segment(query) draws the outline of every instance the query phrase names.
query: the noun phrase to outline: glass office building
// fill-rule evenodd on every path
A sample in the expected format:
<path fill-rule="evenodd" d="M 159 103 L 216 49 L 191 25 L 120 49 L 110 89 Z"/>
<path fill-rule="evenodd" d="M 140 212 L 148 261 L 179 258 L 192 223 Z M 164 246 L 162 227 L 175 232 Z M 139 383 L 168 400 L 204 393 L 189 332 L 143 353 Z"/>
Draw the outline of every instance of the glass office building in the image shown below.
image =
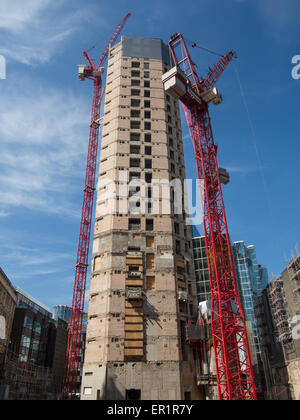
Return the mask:
<path fill-rule="evenodd" d="M 238 292 L 248 326 L 251 330 L 248 331 L 249 336 L 253 336 L 254 343 L 253 344 L 253 359 L 256 382 L 259 388 L 264 388 L 264 374 L 262 362 L 260 345 L 254 308 L 256 298 L 261 295 L 268 283 L 268 273 L 266 268 L 258 264 L 255 248 L 253 245 L 246 246 L 242 240 L 234 243 L 232 247 L 233 259 L 235 268 Z M 194 260 L 194 264 L 196 281 L 197 297 L 198 302 L 206 301 L 211 299 L 209 275 L 207 257 L 205 243 L 205 237 L 200 235 L 197 229 L 193 226 L 193 237 L 192 241 L 193 245 Z"/>
<path fill-rule="evenodd" d="M 260 344 L 258 334 L 257 323 L 254 310 L 255 301 L 258 296 L 261 296 L 263 289 L 267 286 L 268 280 L 268 276 L 267 269 L 258 264 L 256 254 L 255 247 L 252 245 L 246 246 L 243 241 L 234 242 L 232 247 L 233 253 L 233 257 L 237 278 L 237 285 L 241 302 L 243 307 L 246 320 L 251 322 L 253 331 L 256 352 L 258 364 L 257 372 L 254 371 L 256 377 L 256 381 L 260 388 L 264 388 L 264 374 L 262 361 Z"/>
<path fill-rule="evenodd" d="M 61 319 L 68 323 L 68 325 L 70 320 L 71 314 L 71 307 L 66 305 L 56 305 L 53 309 L 53 318 L 56 320 Z"/>

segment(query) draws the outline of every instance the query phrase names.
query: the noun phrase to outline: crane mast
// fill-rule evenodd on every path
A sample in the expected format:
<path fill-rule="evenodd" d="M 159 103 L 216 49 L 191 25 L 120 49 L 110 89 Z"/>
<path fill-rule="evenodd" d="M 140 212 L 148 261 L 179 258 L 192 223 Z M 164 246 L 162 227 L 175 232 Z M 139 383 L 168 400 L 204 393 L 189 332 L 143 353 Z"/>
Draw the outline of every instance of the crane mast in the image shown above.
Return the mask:
<path fill-rule="evenodd" d="M 175 33 L 169 41 L 170 54 L 175 67 L 163 75 L 164 88 L 174 97 L 181 100 L 184 108 L 194 147 L 198 178 L 203 181 L 203 191 L 201 191 L 204 228 L 211 290 L 211 319 L 212 335 L 215 355 L 219 400 L 256 400 L 256 394 L 244 314 L 238 296 L 231 247 L 226 218 L 217 158 L 217 147 L 214 142 L 210 117 L 208 108 L 211 101 L 216 105 L 222 102 L 222 97 L 214 86 L 216 82 L 235 55 L 233 51 L 222 57 L 203 80 L 199 78 L 183 37 L 181 33 Z"/>
<path fill-rule="evenodd" d="M 124 26 L 126 21 L 131 14 L 129 12 L 116 27 L 106 47 L 100 57 L 98 64 L 95 66 L 87 51 L 84 51 L 84 56 L 89 65 L 84 64 L 78 66 L 80 80 L 84 80 L 88 78 L 94 81 L 91 118 L 86 170 L 80 228 L 75 275 L 68 341 L 67 351 L 66 370 L 63 393 L 63 399 L 72 399 L 75 397 L 77 385 L 79 381 L 79 376 L 82 328 L 88 261 L 94 196 L 98 146 L 100 123 L 100 108 L 102 96 L 102 75 L 104 70 L 102 66 L 108 55 L 110 47 L 114 45 Z"/>

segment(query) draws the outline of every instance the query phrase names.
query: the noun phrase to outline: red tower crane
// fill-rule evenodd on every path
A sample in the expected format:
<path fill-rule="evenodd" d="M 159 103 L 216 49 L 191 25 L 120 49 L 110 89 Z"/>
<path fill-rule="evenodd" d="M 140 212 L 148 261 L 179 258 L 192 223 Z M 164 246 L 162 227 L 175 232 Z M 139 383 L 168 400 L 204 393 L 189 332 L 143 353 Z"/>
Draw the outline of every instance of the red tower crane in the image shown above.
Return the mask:
<path fill-rule="evenodd" d="M 102 75 L 104 71 L 103 65 L 108 55 L 110 47 L 114 45 L 126 22 L 131 14 L 129 12 L 116 27 L 108 43 L 101 56 L 97 65 L 94 65 L 87 51 L 84 51 L 84 56 L 89 65 L 84 64 L 79 66 L 79 76 L 80 80 L 84 80 L 88 78 L 94 81 L 91 118 L 87 160 L 80 228 L 73 294 L 72 307 L 70 320 L 67 353 L 66 371 L 63 394 L 63 399 L 71 399 L 75 397 L 79 380 L 80 354 L 81 348 L 82 326 L 87 273 L 90 238 L 94 196 L 97 159 L 98 144 L 100 124 L 100 108 L 102 96 Z"/>
<path fill-rule="evenodd" d="M 215 355 L 219 400 L 257 400 L 251 362 L 244 314 L 238 296 L 231 247 L 226 218 L 221 185 L 220 172 L 217 161 L 217 147 L 214 142 L 209 111 L 210 101 L 216 105 L 222 102 L 222 97 L 214 86 L 216 82 L 235 55 L 233 51 L 222 57 L 219 61 L 209 72 L 206 77 L 201 79 L 197 74 L 195 67 L 181 33 L 175 33 L 169 41 L 170 54 L 175 66 L 163 76 L 165 90 L 182 102 L 193 142 L 198 176 L 203 184 L 203 191 L 201 191 L 204 228 L 211 290 L 211 319 L 212 335 Z"/>

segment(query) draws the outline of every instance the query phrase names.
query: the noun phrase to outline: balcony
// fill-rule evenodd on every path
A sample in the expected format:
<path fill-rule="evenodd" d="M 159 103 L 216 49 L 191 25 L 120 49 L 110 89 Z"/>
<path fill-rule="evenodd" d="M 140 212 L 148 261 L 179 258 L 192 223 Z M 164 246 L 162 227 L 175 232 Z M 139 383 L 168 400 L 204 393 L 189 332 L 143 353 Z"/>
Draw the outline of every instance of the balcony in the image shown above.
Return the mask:
<path fill-rule="evenodd" d="M 140 271 L 129 271 L 128 273 L 128 277 L 131 278 L 140 278 L 142 274 Z"/>
<path fill-rule="evenodd" d="M 205 385 L 216 386 L 217 384 L 217 376 L 213 374 L 209 373 L 211 374 L 197 374 L 197 384 L 198 386 Z"/>
<path fill-rule="evenodd" d="M 143 299 L 143 292 L 141 287 L 126 287 L 126 299 L 130 300 Z"/>

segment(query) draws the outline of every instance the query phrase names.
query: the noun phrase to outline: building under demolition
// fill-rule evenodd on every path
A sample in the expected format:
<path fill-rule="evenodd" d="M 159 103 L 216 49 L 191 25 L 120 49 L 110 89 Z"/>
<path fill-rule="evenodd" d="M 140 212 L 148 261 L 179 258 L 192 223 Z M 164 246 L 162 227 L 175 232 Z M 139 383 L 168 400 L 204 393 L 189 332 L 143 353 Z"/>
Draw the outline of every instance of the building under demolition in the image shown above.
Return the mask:
<path fill-rule="evenodd" d="M 173 205 L 174 192 L 168 186 L 175 178 L 183 183 L 185 174 L 179 106 L 178 102 L 165 93 L 162 82 L 162 75 L 170 68 L 168 47 L 159 39 L 132 38 L 123 36 L 120 42 L 111 49 L 108 62 L 95 226 L 94 233 L 93 259 L 88 314 L 87 337 L 82 383 L 82 399 L 155 399 L 177 400 L 201 398 L 201 393 L 194 380 L 195 372 L 194 354 L 186 339 L 186 324 L 197 316 L 197 309 L 190 227 L 186 225 L 186 213 L 177 211 Z M 114 202 L 107 206 L 112 196 L 110 186 L 115 187 Z M 162 183 L 167 183 L 167 187 L 162 191 Z"/>

